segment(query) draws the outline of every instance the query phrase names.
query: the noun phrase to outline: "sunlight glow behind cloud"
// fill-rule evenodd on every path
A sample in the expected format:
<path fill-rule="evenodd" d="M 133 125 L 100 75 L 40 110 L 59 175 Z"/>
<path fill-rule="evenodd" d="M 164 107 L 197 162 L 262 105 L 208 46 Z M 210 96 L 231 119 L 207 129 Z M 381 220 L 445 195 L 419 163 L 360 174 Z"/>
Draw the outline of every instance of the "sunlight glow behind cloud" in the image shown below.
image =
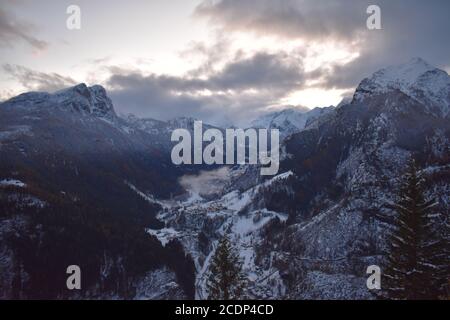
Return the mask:
<path fill-rule="evenodd" d="M 282 100 L 282 103 L 289 105 L 296 105 L 305 106 L 309 108 L 329 106 L 338 104 L 344 96 L 344 94 L 349 91 L 345 89 L 330 89 L 326 90 L 318 88 L 313 88 L 309 89 L 306 89 L 294 92 Z"/>

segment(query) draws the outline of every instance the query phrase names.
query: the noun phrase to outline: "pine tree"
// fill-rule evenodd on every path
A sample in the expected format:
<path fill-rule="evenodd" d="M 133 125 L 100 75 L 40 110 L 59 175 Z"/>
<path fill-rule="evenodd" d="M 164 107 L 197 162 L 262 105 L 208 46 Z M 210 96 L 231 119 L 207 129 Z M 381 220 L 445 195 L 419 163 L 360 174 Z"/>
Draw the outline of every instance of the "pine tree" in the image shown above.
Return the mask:
<path fill-rule="evenodd" d="M 231 244 L 227 236 L 224 236 L 220 242 L 215 252 L 209 269 L 210 273 L 207 283 L 208 292 L 209 294 L 208 298 L 214 300 L 226 300 L 243 298 L 245 283 L 245 277 L 242 270 L 242 262 L 240 259 L 238 254 L 235 249 Z"/>
<path fill-rule="evenodd" d="M 448 274 L 448 268 L 446 247 L 442 240 L 438 240 L 432 229 L 433 208 L 436 204 L 433 200 L 425 201 L 423 186 L 423 180 L 418 174 L 415 164 L 412 160 L 404 176 L 399 195 L 399 200 L 391 206 L 395 211 L 390 238 L 390 248 L 387 260 L 388 264 L 383 277 L 382 283 L 383 291 L 382 296 L 391 299 L 406 299 L 410 300 L 425 299 L 437 299 L 442 292 L 444 279 Z"/>

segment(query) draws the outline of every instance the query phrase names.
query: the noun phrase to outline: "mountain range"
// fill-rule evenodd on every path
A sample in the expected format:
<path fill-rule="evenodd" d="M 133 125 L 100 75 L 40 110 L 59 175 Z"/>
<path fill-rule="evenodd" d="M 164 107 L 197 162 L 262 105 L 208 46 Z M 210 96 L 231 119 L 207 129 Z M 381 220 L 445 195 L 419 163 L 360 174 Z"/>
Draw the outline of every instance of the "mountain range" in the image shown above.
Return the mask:
<path fill-rule="evenodd" d="M 351 99 L 346 99 L 336 107 L 317 108 L 309 111 L 289 109 L 266 114 L 253 121 L 251 127 L 280 129 L 282 139 L 280 172 L 275 177 L 260 177 L 258 166 L 174 166 L 170 159 L 170 133 L 177 128 L 193 129 L 194 119 L 185 117 L 167 121 L 117 115 L 105 89 L 100 86 L 89 87 L 83 84 L 53 93 L 29 92 L 0 103 L 0 298 L 108 298 L 159 299 L 208 298 L 206 283 L 211 258 L 221 237 L 227 234 L 238 249 L 248 278 L 248 296 L 260 299 L 369 299 L 373 297 L 365 285 L 367 266 L 385 264 L 386 234 L 392 212 L 387 204 L 395 200 L 395 191 L 409 159 L 414 158 L 426 180 L 427 197 L 435 199 L 442 218 L 433 226 L 443 238 L 448 238 L 450 179 L 450 76 L 417 57 L 404 64 L 387 67 L 362 80 Z M 74 261 L 80 265 L 87 280 L 83 294 L 65 290 L 65 267 Z"/>

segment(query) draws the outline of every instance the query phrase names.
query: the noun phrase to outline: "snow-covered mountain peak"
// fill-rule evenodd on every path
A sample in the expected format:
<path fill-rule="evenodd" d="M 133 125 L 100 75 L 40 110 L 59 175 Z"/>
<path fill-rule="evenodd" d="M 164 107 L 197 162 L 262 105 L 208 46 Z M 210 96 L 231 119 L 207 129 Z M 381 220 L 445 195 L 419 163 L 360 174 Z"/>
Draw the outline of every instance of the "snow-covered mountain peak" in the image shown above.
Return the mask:
<path fill-rule="evenodd" d="M 391 66 L 380 70 L 362 81 L 356 90 L 353 98 L 353 102 L 362 102 L 366 97 L 387 92 L 393 90 L 398 90 L 430 107 L 430 111 L 434 112 L 436 111 L 442 116 L 446 116 L 449 114 L 450 102 L 450 76 L 444 71 L 434 67 L 421 58 L 413 58 L 408 62 L 403 64 Z"/>
<path fill-rule="evenodd" d="M 426 61 L 420 58 L 412 58 L 408 63 L 388 67 L 380 70 L 374 73 L 372 79 L 381 85 L 389 85 L 396 84 L 405 86 L 409 86 L 413 84 L 420 76 L 429 71 L 437 69 L 426 62 Z"/>
<path fill-rule="evenodd" d="M 84 113 L 88 113 L 103 118 L 111 120 L 116 117 L 116 116 L 112 102 L 108 96 L 105 89 L 101 85 L 96 85 L 89 87 L 86 84 L 82 83 L 72 87 L 58 91 L 52 95 L 52 100 L 57 103 L 66 106 L 70 106 L 77 111 Z"/>
<path fill-rule="evenodd" d="M 118 119 L 111 100 L 108 96 L 106 91 L 101 85 L 96 85 L 89 87 L 86 84 L 82 83 L 75 86 L 60 90 L 53 93 L 41 92 L 30 92 L 21 94 L 6 101 L 1 104 L 7 107 L 24 109 L 43 110 L 50 108 L 57 108 L 70 111 L 84 115 L 91 115 L 107 121 L 114 122 Z"/>
<path fill-rule="evenodd" d="M 297 109 L 290 108 L 288 109 L 284 109 L 280 111 L 270 112 L 272 113 L 265 114 L 251 122 L 251 126 L 257 128 L 282 128 L 286 126 L 292 126 L 296 128 L 300 129 L 304 127 L 306 122 L 306 116 L 307 110 Z"/>
<path fill-rule="evenodd" d="M 75 95 L 79 95 L 87 97 L 89 94 L 89 89 L 85 83 L 81 83 L 74 86 L 56 91 L 54 94 L 57 96 L 64 96 Z"/>

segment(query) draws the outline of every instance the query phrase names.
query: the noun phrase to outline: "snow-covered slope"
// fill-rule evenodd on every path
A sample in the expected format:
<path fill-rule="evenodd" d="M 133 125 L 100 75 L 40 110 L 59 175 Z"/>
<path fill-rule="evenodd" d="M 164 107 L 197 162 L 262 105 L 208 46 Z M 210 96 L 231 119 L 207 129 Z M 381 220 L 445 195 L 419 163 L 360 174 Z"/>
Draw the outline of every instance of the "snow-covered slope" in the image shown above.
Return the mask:
<path fill-rule="evenodd" d="M 222 187 L 222 193 L 212 200 L 207 200 L 197 196 L 192 192 L 194 199 L 188 199 L 180 201 L 166 201 L 163 209 L 158 216 L 160 220 L 165 222 L 166 227 L 162 229 L 147 229 L 149 233 L 156 236 L 163 245 L 174 239 L 181 239 L 186 250 L 193 258 L 197 269 L 196 290 L 196 297 L 200 299 L 207 298 L 206 280 L 209 274 L 209 263 L 217 245 L 223 235 L 227 233 L 238 250 L 243 262 L 244 271 L 249 275 L 248 293 L 250 297 L 259 298 L 269 298 L 278 297 L 285 294 L 285 287 L 276 268 L 272 266 L 265 268 L 260 268 L 257 262 L 259 243 L 263 243 L 262 230 L 273 223 L 286 221 L 287 214 L 267 210 L 264 205 L 259 203 L 260 193 L 268 189 L 274 190 L 286 180 L 292 177 L 292 172 L 285 172 L 242 192 L 235 190 L 227 192 L 224 183 Z M 210 181 L 214 188 L 218 188 L 217 181 Z M 205 188 L 212 187 L 205 184 Z M 233 175 L 230 169 L 229 176 Z"/>

